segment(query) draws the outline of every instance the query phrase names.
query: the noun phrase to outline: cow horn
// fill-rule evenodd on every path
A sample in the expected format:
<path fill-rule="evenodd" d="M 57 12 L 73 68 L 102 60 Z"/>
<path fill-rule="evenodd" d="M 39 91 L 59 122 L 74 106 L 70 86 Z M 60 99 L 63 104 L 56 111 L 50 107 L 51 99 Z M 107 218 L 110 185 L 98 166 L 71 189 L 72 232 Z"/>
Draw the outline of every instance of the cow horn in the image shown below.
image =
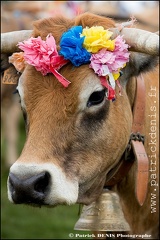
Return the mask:
<path fill-rule="evenodd" d="M 119 35 L 123 35 L 127 43 L 131 46 L 130 50 L 133 51 L 144 53 L 157 56 L 159 55 L 159 33 L 152 33 L 144 30 L 132 28 L 123 28 L 119 32 L 118 28 L 112 28 L 109 30 L 113 32 L 112 38 L 114 38 Z M 31 37 L 33 31 L 31 30 L 20 30 L 22 31 L 18 31 L 3 33 L 1 35 L 1 52 L 4 53 L 12 53 L 18 51 L 20 51 L 16 44 L 19 42 L 25 40 Z"/>
<path fill-rule="evenodd" d="M 31 37 L 33 31 L 31 30 L 20 30 L 22 31 L 17 31 L 2 33 L 1 36 L 1 52 L 3 53 L 7 53 L 5 54 L 16 52 L 21 50 L 17 47 L 18 42 L 23 41 Z"/>
<path fill-rule="evenodd" d="M 133 28 L 122 28 L 122 30 L 120 30 L 117 28 L 108 29 L 113 32 L 112 38 L 113 40 L 116 36 L 121 35 L 123 36 L 127 44 L 131 47 L 130 50 L 131 51 L 139 52 L 157 56 L 159 55 L 159 32 L 154 33 L 147 31 L 139 29 Z"/>

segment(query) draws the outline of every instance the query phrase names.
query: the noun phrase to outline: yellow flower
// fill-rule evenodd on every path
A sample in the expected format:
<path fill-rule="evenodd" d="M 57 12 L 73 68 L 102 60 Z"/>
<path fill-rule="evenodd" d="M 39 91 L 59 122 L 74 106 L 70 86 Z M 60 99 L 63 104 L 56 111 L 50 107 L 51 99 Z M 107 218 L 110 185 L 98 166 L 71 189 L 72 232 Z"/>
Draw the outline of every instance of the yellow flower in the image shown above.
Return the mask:
<path fill-rule="evenodd" d="M 108 50 L 113 51 L 115 47 L 115 42 L 114 40 L 110 40 L 110 38 L 113 33 L 107 30 L 103 30 L 105 29 L 101 26 L 95 26 L 97 27 L 93 27 L 89 28 L 87 27 L 83 29 L 81 36 L 85 36 L 85 37 L 84 41 L 83 46 L 88 52 L 97 53 L 100 49 L 105 48 Z"/>

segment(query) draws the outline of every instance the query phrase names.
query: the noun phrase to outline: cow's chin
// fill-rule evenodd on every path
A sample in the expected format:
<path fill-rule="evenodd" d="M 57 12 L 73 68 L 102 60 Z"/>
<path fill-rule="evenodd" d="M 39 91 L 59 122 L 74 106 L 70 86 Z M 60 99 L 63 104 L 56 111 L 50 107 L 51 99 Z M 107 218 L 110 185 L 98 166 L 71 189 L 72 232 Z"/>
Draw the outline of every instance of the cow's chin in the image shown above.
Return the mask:
<path fill-rule="evenodd" d="M 94 180 L 89 182 L 87 186 L 87 183 L 86 182 L 84 186 L 80 184 L 79 187 L 79 193 L 77 203 L 79 204 L 83 204 L 88 205 L 97 200 L 100 196 L 102 194 L 105 182 L 106 179 L 105 174 L 104 175 L 95 177 L 95 179 Z"/>

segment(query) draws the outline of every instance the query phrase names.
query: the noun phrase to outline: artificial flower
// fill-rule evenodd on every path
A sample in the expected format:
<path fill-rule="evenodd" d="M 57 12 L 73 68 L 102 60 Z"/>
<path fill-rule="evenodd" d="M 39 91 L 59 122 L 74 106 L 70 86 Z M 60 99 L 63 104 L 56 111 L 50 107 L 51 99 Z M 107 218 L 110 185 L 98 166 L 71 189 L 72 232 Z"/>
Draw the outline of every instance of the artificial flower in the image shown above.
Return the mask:
<path fill-rule="evenodd" d="M 12 63 L 13 64 L 17 71 L 22 73 L 26 65 L 26 63 L 24 57 L 24 52 L 15 52 L 17 53 L 13 53 L 9 58 L 9 63 Z"/>
<path fill-rule="evenodd" d="M 85 36 L 84 42 L 83 45 L 87 50 L 88 51 L 92 53 L 97 53 L 100 49 L 105 48 L 110 51 L 113 51 L 115 47 L 115 45 L 114 40 L 111 40 L 110 37 L 111 37 L 113 33 L 107 30 L 103 30 L 105 29 L 101 26 L 95 26 L 97 27 L 93 27 L 89 28 L 87 27 L 83 29 L 81 36 Z"/>
<path fill-rule="evenodd" d="M 90 63 L 89 67 L 93 69 L 100 78 L 101 84 L 108 89 L 108 99 L 114 100 L 115 96 L 115 86 L 116 82 L 120 85 L 118 81 L 121 72 L 121 68 L 124 68 L 129 60 L 128 44 L 125 43 L 122 36 L 119 36 L 113 40 L 111 40 L 112 32 L 106 30 L 101 26 L 97 26 L 89 28 L 87 27 L 83 29 L 82 26 L 74 26 L 62 35 L 60 42 L 60 50 L 58 54 L 54 37 L 50 34 L 46 37 L 46 41 L 43 41 L 40 36 L 36 38 L 32 37 L 26 41 L 18 43 L 19 48 L 24 51 L 24 58 L 27 63 L 35 67 L 37 71 L 41 71 L 42 74 L 45 75 L 50 72 L 54 74 L 57 79 L 66 87 L 67 87 L 70 82 L 57 72 L 60 68 L 70 61 L 74 66 L 81 66 L 79 65 Z"/>
<path fill-rule="evenodd" d="M 100 50 L 98 53 L 95 54 L 92 54 L 91 58 L 91 62 L 89 66 L 90 67 L 94 69 L 95 73 L 99 76 L 104 76 L 108 75 L 111 71 L 112 70 L 108 67 L 111 65 L 115 62 L 115 54 L 114 56 L 113 52 L 108 51 L 105 49 Z"/>
<path fill-rule="evenodd" d="M 89 66 L 94 69 L 95 73 L 99 76 L 104 76 L 108 74 L 108 72 L 112 73 L 113 72 L 118 73 L 119 71 L 119 69 L 123 68 L 125 63 L 129 61 L 129 55 L 128 48 L 128 44 L 125 44 L 125 42 L 121 36 L 118 36 L 115 40 L 115 47 L 114 51 L 109 51 L 104 48 L 99 51 L 98 53 L 92 54 L 91 58 L 91 62 Z"/>
<path fill-rule="evenodd" d="M 73 27 L 63 34 L 60 41 L 60 48 L 59 54 L 63 55 L 65 59 L 70 60 L 74 66 L 79 66 L 83 64 L 89 63 L 90 61 L 91 54 L 83 47 L 84 37 L 81 37 L 82 30 L 82 26 L 77 26 Z"/>
<path fill-rule="evenodd" d="M 63 56 L 58 55 L 57 48 L 56 50 L 56 45 L 54 37 L 49 34 L 46 38 L 46 41 L 42 40 L 40 36 L 39 36 L 36 38 L 31 37 L 31 38 L 23 42 L 19 42 L 18 45 L 19 48 L 24 51 L 24 58 L 28 64 L 33 65 L 36 69 L 37 71 L 41 71 L 42 74 L 45 75 L 50 72 L 50 66 L 54 67 L 55 69 L 59 69 L 61 65 L 65 62 Z"/>
<path fill-rule="evenodd" d="M 54 37 L 50 34 L 46 37 L 46 41 L 42 40 L 40 36 L 36 38 L 31 37 L 31 38 L 23 42 L 19 42 L 18 45 L 20 49 L 24 51 L 24 58 L 28 64 L 29 64 L 35 67 L 37 71 L 40 71 L 44 76 L 48 73 L 53 73 L 58 80 L 66 87 L 71 83 L 56 71 L 60 69 L 60 68 L 68 62 L 64 58 L 64 57 L 59 55 L 56 48 L 56 43 Z"/>

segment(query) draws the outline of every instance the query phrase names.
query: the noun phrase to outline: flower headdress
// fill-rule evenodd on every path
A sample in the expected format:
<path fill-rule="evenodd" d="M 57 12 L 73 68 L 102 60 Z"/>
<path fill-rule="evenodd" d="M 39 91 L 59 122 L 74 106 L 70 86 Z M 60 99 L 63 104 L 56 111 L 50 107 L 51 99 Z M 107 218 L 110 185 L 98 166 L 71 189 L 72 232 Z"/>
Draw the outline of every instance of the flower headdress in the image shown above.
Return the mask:
<path fill-rule="evenodd" d="M 19 48 L 24 51 L 24 58 L 27 63 L 33 66 L 44 75 L 48 73 L 53 73 L 58 80 L 66 87 L 71 83 L 61 75 L 58 71 L 60 68 L 70 61 L 73 65 L 77 67 L 83 64 L 88 64 L 100 78 L 101 84 L 108 89 L 108 99 L 115 100 L 115 82 L 118 81 L 119 75 L 120 77 L 121 70 L 126 64 L 129 60 L 128 44 L 125 43 L 122 36 L 117 36 L 115 39 L 111 40 L 111 37 L 113 33 L 108 30 L 106 30 L 101 26 L 97 26 L 89 28 L 87 27 L 83 29 L 82 26 L 74 26 L 62 35 L 60 42 L 60 50 L 58 54 L 57 50 L 56 45 L 54 37 L 50 34 L 46 37 L 46 41 L 42 40 L 40 36 L 36 38 L 31 37 L 31 38 L 23 42 L 18 43 Z"/>

